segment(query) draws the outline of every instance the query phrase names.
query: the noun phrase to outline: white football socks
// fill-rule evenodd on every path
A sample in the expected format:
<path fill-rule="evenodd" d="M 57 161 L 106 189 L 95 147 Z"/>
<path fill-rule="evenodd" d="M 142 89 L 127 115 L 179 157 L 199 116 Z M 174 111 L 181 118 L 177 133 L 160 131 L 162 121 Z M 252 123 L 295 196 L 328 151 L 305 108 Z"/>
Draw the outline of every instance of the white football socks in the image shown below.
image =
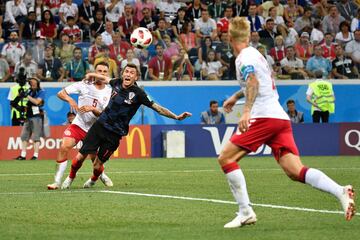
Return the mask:
<path fill-rule="evenodd" d="M 63 176 L 67 166 L 67 162 L 68 162 L 67 160 L 60 163 L 57 163 L 57 169 L 55 175 L 55 183 L 56 183 L 60 185 L 61 184 L 61 180 Z"/>
<path fill-rule="evenodd" d="M 244 210 L 251 208 L 250 203 L 250 202 L 247 190 L 245 178 L 241 169 L 237 169 L 235 170 L 230 172 L 226 174 L 227 179 L 229 183 L 232 193 L 239 206 L 239 209 L 240 213 Z"/>
<path fill-rule="evenodd" d="M 338 184 L 321 171 L 313 168 L 309 168 L 305 176 L 305 182 L 313 187 L 326 192 L 330 193 L 338 198 L 342 195 L 343 191 L 343 187 Z"/>

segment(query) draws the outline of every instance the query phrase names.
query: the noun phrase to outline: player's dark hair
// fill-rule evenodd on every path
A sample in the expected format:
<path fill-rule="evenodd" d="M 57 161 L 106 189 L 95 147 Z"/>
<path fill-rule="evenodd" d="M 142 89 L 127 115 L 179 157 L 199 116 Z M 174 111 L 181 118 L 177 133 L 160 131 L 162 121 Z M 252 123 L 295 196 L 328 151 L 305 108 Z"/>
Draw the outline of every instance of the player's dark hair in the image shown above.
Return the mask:
<path fill-rule="evenodd" d="M 210 105 L 210 107 L 214 104 L 218 104 L 218 101 L 214 100 L 211 100 L 210 103 L 209 107 Z"/>
<path fill-rule="evenodd" d="M 103 61 L 100 62 L 95 65 L 95 69 L 98 67 L 96 66 L 102 65 L 103 66 L 107 66 L 105 67 L 109 68 L 109 64 L 107 62 Z"/>
<path fill-rule="evenodd" d="M 295 101 L 293 99 L 289 99 L 286 103 L 287 105 L 291 104 L 295 104 Z"/>
<path fill-rule="evenodd" d="M 127 64 L 123 69 L 121 73 L 121 76 L 124 72 L 124 71 L 127 67 L 132 68 L 134 68 L 136 70 L 138 78 L 139 77 L 141 77 L 141 73 L 140 73 L 138 68 L 135 64 L 131 63 L 127 63 Z"/>

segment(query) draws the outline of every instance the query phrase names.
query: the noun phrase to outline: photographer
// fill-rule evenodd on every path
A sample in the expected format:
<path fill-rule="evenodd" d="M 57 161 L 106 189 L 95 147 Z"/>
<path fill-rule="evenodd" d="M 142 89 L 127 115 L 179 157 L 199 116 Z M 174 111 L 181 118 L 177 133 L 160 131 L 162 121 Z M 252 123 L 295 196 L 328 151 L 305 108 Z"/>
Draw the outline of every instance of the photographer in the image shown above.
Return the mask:
<path fill-rule="evenodd" d="M 26 83 L 26 75 L 25 68 L 19 68 L 19 72 L 16 76 L 16 80 L 17 84 L 15 86 L 11 87 L 9 92 L 8 99 L 10 101 L 12 126 L 22 126 L 24 123 L 25 119 L 26 107 L 28 100 L 28 99 L 24 97 L 24 93 L 29 89 L 28 85 Z"/>
<path fill-rule="evenodd" d="M 16 158 L 18 160 L 25 160 L 27 147 L 30 138 L 31 136 L 33 141 L 34 147 L 34 154 L 31 160 L 37 160 L 39 153 L 40 137 L 42 133 L 43 125 L 43 111 L 45 92 L 44 90 L 40 88 L 40 80 L 32 76 L 29 80 L 30 89 L 19 94 L 21 98 L 27 98 L 26 113 L 26 119 L 21 132 L 21 138 L 22 142 L 21 151 L 21 155 Z"/>

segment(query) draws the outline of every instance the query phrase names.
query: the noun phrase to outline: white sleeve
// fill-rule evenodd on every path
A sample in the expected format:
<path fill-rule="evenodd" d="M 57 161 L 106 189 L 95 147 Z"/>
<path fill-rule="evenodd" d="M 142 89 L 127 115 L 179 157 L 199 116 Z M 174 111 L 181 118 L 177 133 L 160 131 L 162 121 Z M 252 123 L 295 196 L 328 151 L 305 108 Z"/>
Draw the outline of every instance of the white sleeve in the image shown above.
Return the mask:
<path fill-rule="evenodd" d="M 27 15 L 27 8 L 24 2 L 23 2 L 19 4 L 19 7 L 20 11 L 23 15 Z"/>
<path fill-rule="evenodd" d="M 351 23 L 351 32 L 353 32 L 357 29 L 359 24 L 358 25 L 359 22 L 357 18 L 354 18 Z"/>
<path fill-rule="evenodd" d="M 299 64 L 299 68 L 304 68 L 304 65 L 302 60 L 300 59 L 298 59 Z"/>
<path fill-rule="evenodd" d="M 307 97 L 308 96 L 311 96 L 313 93 L 313 89 L 309 86 L 306 92 Z"/>
<path fill-rule="evenodd" d="M 82 90 L 83 89 L 85 88 L 84 84 L 81 80 L 80 82 L 77 82 L 70 85 L 64 88 L 67 94 L 80 94 Z"/>
<path fill-rule="evenodd" d="M 1 54 L 3 57 L 6 57 L 7 53 L 6 55 L 6 49 L 9 43 L 7 44 L 5 44 L 2 49 Z"/>
<path fill-rule="evenodd" d="M 67 3 L 63 3 L 63 5 L 62 3 L 59 9 L 59 13 L 64 13 L 65 5 Z"/>
<path fill-rule="evenodd" d="M 12 9 L 13 5 L 12 7 L 13 2 L 12 1 L 8 1 L 6 4 L 6 7 L 5 8 L 8 15 L 10 19 L 10 21 L 13 25 L 14 23 L 15 25 L 16 21 L 13 15 Z"/>

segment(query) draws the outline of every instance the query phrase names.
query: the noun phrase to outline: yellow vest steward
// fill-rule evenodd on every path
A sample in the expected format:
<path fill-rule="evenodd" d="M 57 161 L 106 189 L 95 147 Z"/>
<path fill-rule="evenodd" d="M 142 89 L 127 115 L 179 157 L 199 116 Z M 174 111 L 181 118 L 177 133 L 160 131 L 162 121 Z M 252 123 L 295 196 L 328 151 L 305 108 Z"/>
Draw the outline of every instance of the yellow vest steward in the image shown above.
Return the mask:
<path fill-rule="evenodd" d="M 310 85 L 313 91 L 312 101 L 316 103 L 322 111 L 329 111 L 329 113 L 334 113 L 335 111 L 335 105 L 334 100 L 335 102 L 334 94 L 332 86 L 332 83 L 323 80 L 319 80 L 312 83 Z M 315 108 L 312 105 L 311 110 L 311 114 L 313 114 Z"/>
<path fill-rule="evenodd" d="M 20 85 L 16 85 L 10 88 L 11 94 L 13 98 L 12 100 L 14 100 L 19 94 Z M 15 115 L 17 119 L 20 118 L 20 111 L 14 108 L 11 108 L 11 118 L 14 118 Z M 21 101 L 21 99 L 18 103 L 19 106 L 26 106 L 29 99 L 25 98 Z M 23 87 L 24 91 L 25 91 L 30 87 L 25 86 Z"/>

